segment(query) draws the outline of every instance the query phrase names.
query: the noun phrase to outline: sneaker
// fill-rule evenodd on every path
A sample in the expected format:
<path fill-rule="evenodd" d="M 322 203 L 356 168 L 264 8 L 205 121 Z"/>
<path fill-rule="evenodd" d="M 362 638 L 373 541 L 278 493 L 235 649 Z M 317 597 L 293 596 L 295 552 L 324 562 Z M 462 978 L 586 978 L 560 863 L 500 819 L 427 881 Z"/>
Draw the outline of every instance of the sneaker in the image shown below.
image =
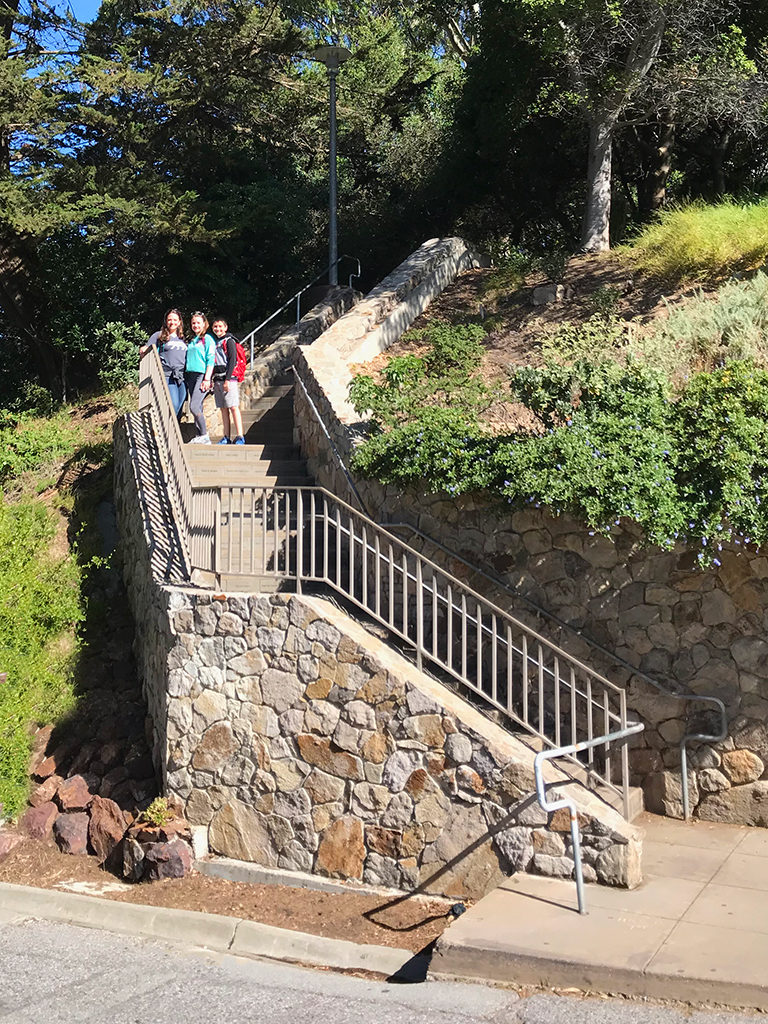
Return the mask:
<path fill-rule="evenodd" d="M 221 445 L 227 445 L 232 443 L 229 437 L 224 437 L 216 444 Z"/>
<path fill-rule="evenodd" d="M 234 442 L 233 443 L 237 445 L 245 445 L 245 440 L 243 436 L 237 436 Z"/>
<path fill-rule="evenodd" d="M 211 444 L 210 438 L 208 434 L 199 435 L 190 440 L 189 444 Z"/>

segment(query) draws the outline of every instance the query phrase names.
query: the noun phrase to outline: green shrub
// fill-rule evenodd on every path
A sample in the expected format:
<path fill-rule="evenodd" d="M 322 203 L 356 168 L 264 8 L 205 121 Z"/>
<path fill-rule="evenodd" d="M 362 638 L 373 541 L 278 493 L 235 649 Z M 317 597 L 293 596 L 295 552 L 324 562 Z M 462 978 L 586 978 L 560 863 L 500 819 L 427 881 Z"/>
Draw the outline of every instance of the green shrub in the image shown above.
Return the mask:
<path fill-rule="evenodd" d="M 633 243 L 622 250 L 640 270 L 671 282 L 682 282 L 700 280 L 719 281 L 736 271 L 758 268 L 768 257 L 768 202 L 740 204 L 730 199 L 714 205 L 697 202 L 683 208 L 665 210 L 656 222 L 643 230 Z"/>
<path fill-rule="evenodd" d="M 482 295 L 485 303 L 492 306 L 518 291 L 523 286 L 526 276 L 532 268 L 532 263 L 529 255 L 518 250 L 511 250 L 507 249 L 497 257 L 491 254 L 494 258 L 494 266 L 490 273 L 484 278 L 482 286 Z"/>
<path fill-rule="evenodd" d="M 595 314 L 582 323 L 563 323 L 545 337 L 542 343 L 542 355 L 545 361 L 568 364 L 587 359 L 599 360 L 601 358 L 614 356 L 624 343 L 627 324 L 613 316 L 605 316 L 601 314 Z"/>
<path fill-rule="evenodd" d="M 467 491 L 484 489 L 490 483 L 487 472 L 494 441 L 482 431 L 475 420 L 468 419 L 460 410 L 435 407 L 426 407 L 414 411 L 412 418 L 387 432 L 374 435 L 358 449 L 352 460 L 352 468 L 363 475 L 403 486 L 415 484 L 430 492 L 444 491 L 453 495 Z"/>
<path fill-rule="evenodd" d="M 768 364 L 768 276 L 759 272 L 750 281 L 732 281 L 721 287 L 715 297 L 709 297 L 699 291 L 696 297 L 682 306 L 671 308 L 668 319 L 634 342 L 632 349 L 652 365 L 661 367 L 674 377 L 700 369 L 710 370 L 729 359 L 748 359 L 760 364 Z"/>
<path fill-rule="evenodd" d="M 495 487 L 510 503 L 544 505 L 557 514 L 567 511 L 604 533 L 625 516 L 641 523 L 649 541 L 667 545 L 682 526 L 675 477 L 678 455 L 669 424 L 669 389 L 665 376 L 632 361 L 625 368 L 609 361 L 597 364 L 582 361 L 571 367 L 526 368 L 511 375 L 512 393 L 530 409 L 547 429 L 544 435 L 502 440 L 494 453 Z"/>
<path fill-rule="evenodd" d="M 0 410 L 0 484 L 4 484 L 26 471 L 43 467 L 48 463 L 66 458 L 74 452 L 80 438 L 80 430 L 71 425 L 66 410 L 50 418 L 40 418 L 27 414 L 14 414 L 7 410 Z"/>
<path fill-rule="evenodd" d="M 371 413 L 373 432 L 394 428 L 417 417 L 423 409 L 449 404 L 469 422 L 476 423 L 480 412 L 492 401 L 496 393 L 484 384 L 479 374 L 483 351 L 481 340 L 485 335 L 484 328 L 473 324 L 453 325 L 438 323 L 419 333 L 430 342 L 430 347 L 423 357 L 408 355 L 392 358 L 382 372 L 383 383 L 377 383 L 368 375 L 358 375 L 351 382 L 349 392 L 350 401 L 357 414 Z"/>
<path fill-rule="evenodd" d="M 146 341 L 146 333 L 138 323 L 127 325 L 121 322 L 110 322 L 105 324 L 95 340 L 99 382 L 105 390 L 110 391 L 119 389 L 129 384 L 137 385 L 139 377 L 138 372 L 138 346 Z"/>
<path fill-rule="evenodd" d="M 0 687 L 0 801 L 5 815 L 14 816 L 23 809 L 28 785 L 29 729 L 31 724 L 53 720 L 69 708 L 74 701 L 71 680 L 72 644 L 68 641 L 72 626 L 82 618 L 79 583 L 80 573 L 75 559 L 69 554 L 62 559 L 52 559 L 47 552 L 55 531 L 53 517 L 40 501 L 5 502 L 0 507 L 0 671 L 8 672 L 6 683 Z"/>
<path fill-rule="evenodd" d="M 700 373 L 693 378 L 672 410 L 673 423 L 680 450 L 686 454 L 680 468 L 679 485 L 688 516 L 687 530 L 715 555 L 723 538 L 745 539 L 762 545 L 768 538 L 768 373 L 747 361 L 735 361 L 710 373 Z"/>

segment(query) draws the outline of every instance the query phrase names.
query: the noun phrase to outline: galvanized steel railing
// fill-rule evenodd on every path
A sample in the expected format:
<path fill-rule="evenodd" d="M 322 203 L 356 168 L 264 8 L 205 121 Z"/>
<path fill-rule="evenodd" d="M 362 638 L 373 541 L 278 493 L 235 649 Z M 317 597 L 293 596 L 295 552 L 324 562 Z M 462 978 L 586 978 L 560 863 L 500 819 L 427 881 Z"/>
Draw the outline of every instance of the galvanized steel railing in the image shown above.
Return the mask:
<path fill-rule="evenodd" d="M 293 295 L 281 306 L 242 339 L 243 346 L 250 349 L 250 364 L 254 361 L 256 338 L 259 333 L 282 312 L 296 302 L 295 322 L 299 323 L 301 319 L 301 304 L 302 296 L 312 287 L 330 272 L 332 268 L 337 266 L 345 260 L 353 260 L 357 266 L 357 272 L 349 274 L 349 285 L 351 289 L 353 277 L 359 279 L 361 275 L 361 265 L 358 258 L 347 255 L 342 255 Z"/>
<path fill-rule="evenodd" d="M 222 487 L 218 577 L 264 577 L 293 582 L 300 591 L 303 583 L 321 583 L 334 589 L 414 650 L 418 668 L 426 661 L 514 723 L 538 737 L 548 749 L 586 743 L 584 761 L 564 749 L 560 756 L 578 765 L 580 780 L 600 783 L 620 796 L 625 815 L 629 814 L 629 750 L 623 738 L 643 728 L 627 718 L 626 692 L 451 576 L 434 563 L 329 492 L 317 487 L 258 488 Z M 601 745 L 597 738 L 607 734 L 619 735 Z"/>
<path fill-rule="evenodd" d="M 177 523 L 190 576 L 195 568 L 214 568 L 207 565 L 215 540 L 215 525 L 218 514 L 218 494 L 214 489 L 194 488 L 190 470 L 184 454 L 184 444 L 179 424 L 170 399 L 158 353 L 152 345 L 140 363 L 139 411 L 149 411 L 161 442 L 160 451 L 166 458 L 167 487 L 177 515 Z"/>

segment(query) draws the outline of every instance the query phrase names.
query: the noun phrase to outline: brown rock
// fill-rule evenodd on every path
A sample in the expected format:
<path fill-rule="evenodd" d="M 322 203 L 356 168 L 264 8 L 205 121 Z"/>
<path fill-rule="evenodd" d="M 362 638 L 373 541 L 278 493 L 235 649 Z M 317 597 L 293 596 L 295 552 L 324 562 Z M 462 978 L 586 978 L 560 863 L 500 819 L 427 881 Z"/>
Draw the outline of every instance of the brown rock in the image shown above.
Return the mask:
<path fill-rule="evenodd" d="M 30 806 L 35 807 L 39 806 L 43 803 L 53 801 L 57 790 L 63 780 L 57 775 L 52 775 L 34 789 L 29 798 L 29 802 Z"/>
<path fill-rule="evenodd" d="M 418 800 L 423 795 L 427 788 L 430 781 L 428 773 L 423 769 L 416 769 L 409 777 L 405 785 L 405 789 L 414 800 Z"/>
<path fill-rule="evenodd" d="M 99 795 L 106 797 L 110 797 L 115 787 L 126 780 L 128 778 L 128 774 L 124 766 L 118 765 L 105 774 L 102 780 L 99 790 Z"/>
<path fill-rule="evenodd" d="M 442 748 L 445 741 L 445 733 L 441 716 L 434 714 L 422 714 L 406 719 L 405 724 L 406 731 L 410 738 L 417 740 L 432 748 Z"/>
<path fill-rule="evenodd" d="M 297 736 L 297 741 L 302 758 L 309 764 L 313 765 L 332 775 L 361 782 L 364 778 L 362 761 L 357 757 L 344 751 L 331 750 L 331 740 L 305 734 Z"/>
<path fill-rule="evenodd" d="M 93 797 L 84 778 L 80 775 L 74 775 L 61 783 L 58 787 L 55 797 L 56 801 L 63 812 L 85 811 L 91 802 Z"/>
<path fill-rule="evenodd" d="M 219 722 L 209 727 L 205 732 L 193 755 L 192 764 L 195 769 L 212 771 L 220 768 L 231 756 L 237 748 L 237 743 L 233 735 L 231 727 L 227 722 Z"/>
<path fill-rule="evenodd" d="M 761 777 L 765 767 L 762 760 L 750 750 L 736 750 L 727 752 L 722 755 L 722 768 L 733 785 L 741 785 L 755 781 Z"/>
<path fill-rule="evenodd" d="M 32 755 L 30 759 L 30 764 L 29 771 L 31 776 L 36 776 L 37 770 L 46 757 L 46 753 L 48 745 L 53 729 L 53 725 L 48 725 L 37 730 L 33 737 L 32 744 Z"/>
<path fill-rule="evenodd" d="M 214 816 L 209 827 L 209 842 L 212 851 L 232 858 L 254 862 L 269 867 L 277 867 L 277 855 L 266 817 L 248 805 L 239 801 L 233 801 L 223 806 Z"/>
<path fill-rule="evenodd" d="M 308 685 L 305 692 L 308 699 L 315 699 L 324 700 L 329 694 L 332 688 L 333 684 L 330 679 L 323 677 Z"/>
<path fill-rule="evenodd" d="M 459 787 L 477 794 L 482 794 L 485 790 L 485 783 L 478 773 L 467 765 L 460 765 L 456 771 L 456 782 Z"/>
<path fill-rule="evenodd" d="M 440 753 L 429 752 L 425 756 L 425 762 L 427 770 L 433 777 L 438 776 L 445 768 L 446 759 L 444 754 Z"/>
<path fill-rule="evenodd" d="M 401 850 L 403 855 L 417 857 L 421 855 L 425 845 L 424 830 L 422 825 L 414 822 L 409 825 L 403 830 L 401 842 Z"/>
<path fill-rule="evenodd" d="M 63 813 L 59 814 L 53 825 L 53 834 L 56 842 L 62 852 L 74 855 L 82 855 L 87 853 L 88 829 L 89 820 L 87 812 Z"/>
<path fill-rule="evenodd" d="M 529 767 L 513 763 L 504 766 L 499 787 L 504 794 L 515 799 L 521 798 L 536 792 L 534 773 Z"/>
<path fill-rule="evenodd" d="M 169 878 L 181 878 L 190 873 L 192 869 L 192 853 L 188 844 L 179 838 L 167 842 L 151 844 L 144 848 L 143 873 L 143 879 L 153 881 Z"/>
<path fill-rule="evenodd" d="M 89 765 L 96 751 L 96 743 L 89 742 L 83 744 L 77 752 L 69 767 L 69 771 L 74 775 L 82 773 Z"/>
<path fill-rule="evenodd" d="M 0 863 L 21 840 L 21 837 L 18 832 L 0 829 Z"/>
<path fill-rule="evenodd" d="M 39 780 L 44 780 L 57 772 L 57 765 L 56 760 L 53 755 L 49 755 L 42 760 L 33 770 L 34 777 Z"/>
<path fill-rule="evenodd" d="M 359 820 L 350 816 L 346 816 L 334 822 L 322 834 L 316 860 L 316 872 L 330 876 L 351 879 L 362 879 L 364 862 L 366 853 L 363 837 L 363 826 Z"/>
<path fill-rule="evenodd" d="M 90 844 L 100 863 L 104 863 L 109 857 L 122 839 L 126 829 L 126 823 L 122 812 L 116 803 L 96 795 L 90 806 L 90 818 L 88 830 L 88 837 Z"/>
<path fill-rule="evenodd" d="M 365 830 L 365 837 L 369 850 L 386 857 L 396 858 L 400 856 L 401 848 L 401 832 L 376 826 L 368 826 Z"/>
<path fill-rule="evenodd" d="M 375 705 L 381 702 L 391 691 L 386 672 L 380 672 L 369 679 L 356 693 L 355 699 L 364 701 L 364 702 Z"/>
<path fill-rule="evenodd" d="M 363 744 L 361 748 L 361 752 L 364 759 L 368 762 L 374 764 L 382 764 L 385 760 L 389 751 L 389 746 L 387 737 L 384 733 L 378 732 L 374 732 Z"/>
<path fill-rule="evenodd" d="M 314 769 L 306 779 L 304 783 L 304 788 L 309 794 L 314 805 L 323 804 L 343 799 L 346 784 L 343 780 Z"/>
<path fill-rule="evenodd" d="M 570 815 L 567 808 L 561 808 L 551 813 L 548 826 L 552 831 L 559 832 L 570 832 Z M 592 822 L 592 817 L 581 812 L 577 812 L 577 819 L 580 831 L 582 831 L 588 828 Z"/>
<path fill-rule="evenodd" d="M 141 844 L 131 837 L 126 835 L 123 845 L 123 876 L 130 881 L 137 882 L 141 879 L 143 872 L 144 850 Z"/>
<path fill-rule="evenodd" d="M 43 839 L 50 835 L 54 822 L 59 813 L 59 807 L 54 803 L 51 801 L 29 808 L 22 817 L 19 823 L 20 829 L 33 838 Z"/>

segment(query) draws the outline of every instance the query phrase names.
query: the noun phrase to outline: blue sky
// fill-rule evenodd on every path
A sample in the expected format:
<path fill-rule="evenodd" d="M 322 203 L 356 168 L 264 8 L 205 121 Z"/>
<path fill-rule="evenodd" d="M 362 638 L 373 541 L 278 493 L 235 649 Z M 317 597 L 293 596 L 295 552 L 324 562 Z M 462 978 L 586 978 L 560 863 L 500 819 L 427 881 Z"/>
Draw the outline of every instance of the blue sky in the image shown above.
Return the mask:
<path fill-rule="evenodd" d="M 87 22 L 93 20 L 97 12 L 100 5 L 100 0 L 68 0 L 68 3 L 78 20 Z"/>

